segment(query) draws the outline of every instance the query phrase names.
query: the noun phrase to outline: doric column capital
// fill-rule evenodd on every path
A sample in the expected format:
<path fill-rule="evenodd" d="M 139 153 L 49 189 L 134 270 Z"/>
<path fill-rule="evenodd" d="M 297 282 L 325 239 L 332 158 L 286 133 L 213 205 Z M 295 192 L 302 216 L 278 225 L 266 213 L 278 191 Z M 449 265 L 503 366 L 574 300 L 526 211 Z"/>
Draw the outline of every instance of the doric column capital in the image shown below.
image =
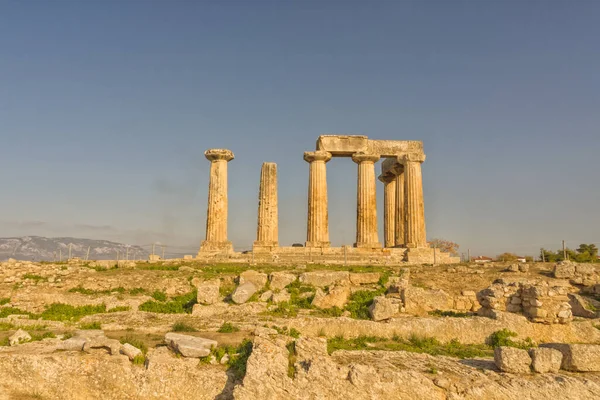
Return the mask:
<path fill-rule="evenodd" d="M 352 156 L 352 160 L 356 163 L 358 164 L 363 163 L 373 163 L 377 162 L 380 158 L 380 156 L 376 154 L 372 154 L 361 152 L 357 152 L 359 153 L 354 153 Z"/>
<path fill-rule="evenodd" d="M 378 177 L 378 180 L 384 183 L 389 183 L 393 181 L 395 181 L 396 177 L 395 175 L 387 173 L 388 174 L 383 174 Z"/>
<path fill-rule="evenodd" d="M 332 154 L 330 152 L 324 151 L 313 151 L 311 152 L 304 152 L 304 160 L 311 163 L 315 161 L 322 161 L 327 162 L 332 158 Z"/>
<path fill-rule="evenodd" d="M 398 157 L 398 161 L 402 163 L 411 162 L 415 162 L 422 163 L 424 162 L 426 158 L 425 154 L 421 153 L 409 153 Z"/>
<path fill-rule="evenodd" d="M 207 159 L 212 162 L 212 161 L 223 160 L 227 161 L 227 162 L 233 159 L 234 159 L 234 155 L 232 151 L 227 149 L 208 149 L 210 150 L 206 150 L 204 154 Z"/>

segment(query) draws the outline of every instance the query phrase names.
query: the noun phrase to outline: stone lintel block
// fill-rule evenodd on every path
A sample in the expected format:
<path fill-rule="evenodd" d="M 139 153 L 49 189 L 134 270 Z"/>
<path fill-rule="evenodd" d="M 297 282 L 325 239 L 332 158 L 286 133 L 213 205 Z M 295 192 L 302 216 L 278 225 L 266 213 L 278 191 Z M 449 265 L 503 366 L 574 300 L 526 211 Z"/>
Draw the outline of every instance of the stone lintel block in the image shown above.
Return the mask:
<path fill-rule="evenodd" d="M 359 164 L 362 163 L 374 163 L 380 160 L 380 156 L 377 154 L 361 152 L 358 152 L 353 154 L 351 158 L 354 162 Z"/>
<path fill-rule="evenodd" d="M 334 157 L 345 156 L 350 156 L 356 152 L 365 151 L 368 149 L 368 137 L 363 135 L 322 135 L 318 138 L 316 146 L 317 150 L 330 152 Z"/>
<path fill-rule="evenodd" d="M 234 155 L 232 151 L 227 149 L 210 149 L 205 151 L 205 156 L 208 160 L 213 161 L 222 160 L 229 161 L 233 159 L 234 159 Z"/>
<path fill-rule="evenodd" d="M 381 155 L 383 157 L 396 157 L 404 153 L 423 153 L 423 141 L 399 140 L 376 140 L 370 139 L 368 142 L 368 151 Z"/>

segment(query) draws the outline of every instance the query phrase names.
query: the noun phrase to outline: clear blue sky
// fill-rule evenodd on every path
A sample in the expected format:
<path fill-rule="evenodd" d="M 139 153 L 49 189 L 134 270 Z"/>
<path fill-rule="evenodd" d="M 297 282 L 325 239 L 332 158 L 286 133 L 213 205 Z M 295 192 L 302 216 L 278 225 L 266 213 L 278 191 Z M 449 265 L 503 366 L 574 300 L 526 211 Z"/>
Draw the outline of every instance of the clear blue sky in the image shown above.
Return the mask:
<path fill-rule="evenodd" d="M 600 242 L 600 156 L 600 1 L 33 1 L 0 1 L 0 236 L 33 235 L 103 238 L 141 244 L 157 241 L 194 250 L 204 237 L 209 164 L 202 152 L 213 147 L 230 148 L 237 158 L 229 164 L 230 238 L 238 249 L 249 248 L 256 235 L 257 196 L 261 162 L 274 161 L 279 167 L 280 243 L 305 242 L 308 166 L 301 153 L 313 149 L 318 135 L 326 133 L 364 134 L 377 139 L 422 140 L 428 157 L 423 167 L 428 238 L 441 237 L 459 242 L 462 251 L 491 255 L 506 251 L 533 255 L 540 246 L 558 248 L 563 238 L 572 246 L 582 242 Z M 335 159 L 328 164 L 331 241 L 336 245 L 353 243 L 355 233 L 356 165 L 347 159 Z M 378 187 L 379 217 L 382 222 L 382 187 Z"/>

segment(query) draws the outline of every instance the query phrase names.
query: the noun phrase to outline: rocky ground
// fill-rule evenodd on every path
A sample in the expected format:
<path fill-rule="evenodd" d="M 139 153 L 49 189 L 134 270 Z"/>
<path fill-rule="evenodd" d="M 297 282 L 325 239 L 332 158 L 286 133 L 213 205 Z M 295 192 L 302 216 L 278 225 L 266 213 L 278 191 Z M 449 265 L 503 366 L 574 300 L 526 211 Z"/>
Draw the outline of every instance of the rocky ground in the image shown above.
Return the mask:
<path fill-rule="evenodd" d="M 37 263 L 13 261 L 0 264 L 0 399 L 258 399 L 387 398 L 412 399 L 539 399 L 551 397 L 563 399 L 595 399 L 600 397 L 600 268 L 581 264 L 502 264 L 438 266 L 369 266 L 348 268 L 320 265 L 206 265 L 180 260 L 156 263 L 108 262 Z"/>

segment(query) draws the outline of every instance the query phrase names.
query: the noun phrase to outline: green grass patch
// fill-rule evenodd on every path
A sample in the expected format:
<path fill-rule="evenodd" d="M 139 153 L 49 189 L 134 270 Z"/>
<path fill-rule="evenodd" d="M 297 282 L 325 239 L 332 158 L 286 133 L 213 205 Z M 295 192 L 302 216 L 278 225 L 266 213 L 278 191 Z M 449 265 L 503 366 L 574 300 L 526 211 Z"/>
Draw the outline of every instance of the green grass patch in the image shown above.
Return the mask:
<path fill-rule="evenodd" d="M 195 291 L 182 295 L 174 297 L 171 300 L 162 302 L 152 301 L 148 301 L 140 305 L 139 310 L 149 312 L 173 314 L 184 313 L 191 313 L 193 306 L 197 301 L 197 292 Z"/>
<path fill-rule="evenodd" d="M 146 289 L 139 287 L 137 288 L 131 289 L 129 292 L 130 295 L 143 295 L 148 293 Z"/>
<path fill-rule="evenodd" d="M 240 329 L 236 326 L 228 322 L 227 323 L 223 323 L 221 327 L 219 328 L 218 332 L 223 333 L 232 333 L 240 331 L 238 330 Z"/>
<path fill-rule="evenodd" d="M 79 286 L 79 287 L 72 288 L 67 292 L 74 293 L 78 293 L 86 295 L 109 295 L 113 293 L 116 293 L 123 294 L 127 291 L 123 287 L 119 287 L 111 289 L 105 290 L 97 290 L 87 289 Z"/>
<path fill-rule="evenodd" d="M 15 327 L 14 325 L 10 323 L 0 322 L 0 331 L 6 331 L 10 330 L 15 329 Z"/>
<path fill-rule="evenodd" d="M 422 337 L 414 335 L 407 339 L 396 337 L 390 339 L 378 337 L 365 336 L 361 336 L 351 339 L 346 339 L 342 336 L 338 336 L 328 339 L 327 347 L 330 354 L 334 351 L 339 350 L 374 350 L 397 351 L 404 351 L 454 357 L 459 358 L 488 357 L 493 356 L 493 348 L 484 344 L 463 344 L 455 340 L 445 343 L 439 342 L 436 338 L 428 337 Z"/>
<path fill-rule="evenodd" d="M 0 318 L 5 318 L 10 315 L 27 315 L 30 317 L 34 316 L 34 314 L 14 307 L 2 307 L 4 308 L 0 308 Z"/>
<path fill-rule="evenodd" d="M 128 306 L 117 306 L 113 308 L 112 308 L 106 311 L 109 313 L 119 312 L 128 311 L 130 310 L 130 307 Z"/>
<path fill-rule="evenodd" d="M 445 317 L 466 318 L 471 317 L 474 315 L 471 313 L 465 312 L 445 311 L 439 310 L 429 311 L 429 315 L 441 317 Z"/>
<path fill-rule="evenodd" d="M 227 364 L 228 364 L 229 369 L 237 380 L 241 380 L 245 375 L 246 371 L 247 361 L 252 352 L 253 344 L 249 339 L 245 339 L 237 348 L 234 353 L 230 355 L 230 359 Z"/>
<path fill-rule="evenodd" d="M 507 329 L 502 329 L 493 333 L 488 337 L 487 342 L 492 348 L 503 346 L 514 347 L 524 349 L 528 349 L 532 347 L 536 347 L 536 344 L 528 337 L 522 341 L 515 341 L 510 339 L 519 335 L 515 332 L 511 331 Z"/>
<path fill-rule="evenodd" d="M 172 325 L 172 331 L 175 332 L 194 332 L 198 330 L 195 328 L 180 321 Z"/>
<path fill-rule="evenodd" d="M 35 282 L 45 281 L 49 280 L 45 277 L 43 277 L 39 275 L 27 273 L 25 274 L 24 274 L 22 278 L 24 279 L 28 279 L 36 281 Z"/>
<path fill-rule="evenodd" d="M 0 346 L 8 346 L 10 345 L 9 338 L 10 337 L 6 337 L 2 339 L 0 339 Z"/>
<path fill-rule="evenodd" d="M 77 321 L 83 317 L 89 315 L 97 314 L 106 312 L 106 308 L 105 304 L 95 305 L 78 306 L 78 307 L 60 303 L 54 303 L 44 310 L 39 316 L 41 318 L 45 320 L 62 321 Z"/>
<path fill-rule="evenodd" d="M 0 298 L 0 306 L 7 304 L 10 302 L 10 298 Z"/>
<path fill-rule="evenodd" d="M 137 268 L 143 270 L 152 270 L 171 271 L 176 271 L 179 269 L 180 265 L 165 264 L 159 263 L 155 263 L 153 264 L 144 264 L 140 265 L 138 264 Z"/>
<path fill-rule="evenodd" d="M 235 284 L 231 282 L 232 283 L 224 284 L 222 282 L 219 288 L 219 294 L 224 297 L 232 296 L 231 295 L 235 289 Z"/>
<path fill-rule="evenodd" d="M 57 336 L 52 332 L 48 331 L 44 332 L 34 332 L 28 331 L 31 337 L 31 341 L 40 341 L 47 338 L 54 338 Z"/>
<path fill-rule="evenodd" d="M 156 290 L 151 295 L 151 297 L 158 301 L 159 301 L 163 302 L 167 300 L 167 296 L 164 292 Z"/>
<path fill-rule="evenodd" d="M 91 322 L 89 323 L 83 323 L 79 325 L 80 329 L 85 330 L 100 330 L 101 328 L 101 323 L 99 322 Z"/>
<path fill-rule="evenodd" d="M 311 316 L 312 315 L 320 317 L 341 317 L 344 311 L 336 306 L 333 307 L 328 309 L 316 309 L 311 312 Z"/>
<path fill-rule="evenodd" d="M 293 378 L 294 378 L 296 371 L 295 364 L 297 359 L 297 355 L 295 347 L 295 341 L 292 341 L 286 345 L 286 347 L 288 351 L 288 377 Z"/>
<path fill-rule="evenodd" d="M 370 319 L 370 315 L 368 310 L 369 306 L 373 303 L 374 298 L 381 295 L 385 293 L 385 288 L 381 288 L 375 291 L 359 291 L 355 292 L 350 296 L 349 301 L 345 308 L 347 310 L 350 312 L 352 318 L 359 319 Z"/>

